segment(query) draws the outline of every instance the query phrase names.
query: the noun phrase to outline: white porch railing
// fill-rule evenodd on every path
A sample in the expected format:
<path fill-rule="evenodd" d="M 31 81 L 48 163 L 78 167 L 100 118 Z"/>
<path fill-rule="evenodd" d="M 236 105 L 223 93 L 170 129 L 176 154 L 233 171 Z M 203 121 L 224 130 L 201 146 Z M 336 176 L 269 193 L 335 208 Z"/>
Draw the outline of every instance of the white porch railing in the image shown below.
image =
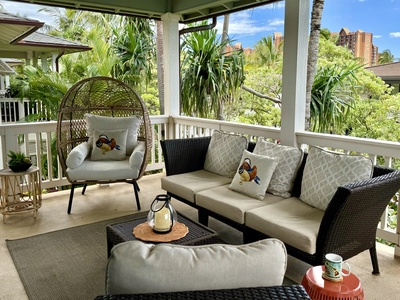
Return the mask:
<path fill-rule="evenodd" d="M 34 104 L 27 99 L 22 100 L 18 98 L 8 98 L 0 97 L 0 109 L 1 115 L 0 124 L 9 123 L 15 123 L 22 119 L 28 115 L 37 113 L 39 104 Z"/>
<path fill-rule="evenodd" d="M 246 135 L 250 140 L 255 141 L 261 136 L 274 141 L 281 139 L 280 128 L 275 128 L 229 122 L 178 116 L 174 117 L 162 116 L 151 116 L 153 140 L 153 146 L 151 152 L 151 159 L 147 167 L 147 171 L 161 170 L 164 166 L 159 140 L 163 139 L 197 137 L 202 136 L 210 136 L 214 129 Z M 41 167 L 42 173 L 46 175 L 43 179 L 43 188 L 52 188 L 70 184 L 62 177 L 61 168 L 57 168 L 59 173 L 53 175 L 53 163 L 59 163 L 52 153 L 52 143 L 55 134 L 56 122 L 51 122 L 6 124 L 0 125 L 0 144 L 1 148 L 0 159 L 0 166 L 6 167 L 7 156 L 8 150 L 20 150 L 30 154 L 37 166 L 42 166 L 42 162 L 47 161 L 45 168 Z M 343 151 L 368 155 L 377 163 L 390 167 L 395 167 L 393 163 L 395 159 L 400 159 L 400 143 L 333 135 L 304 132 L 297 132 L 296 136 L 298 145 L 305 148 L 309 145 L 315 145 Z M 376 236 L 395 244 L 395 254 L 400 256 L 400 221 L 399 214 L 397 214 L 397 229 L 389 228 L 388 215 L 387 210 L 383 215 Z M 29 141 L 29 143 L 18 143 L 22 141 Z"/>
<path fill-rule="evenodd" d="M 54 188 L 69 184 L 66 178 L 62 176 L 62 171 L 57 158 L 57 154 L 55 148 L 55 143 L 56 121 L 50 121 L 48 122 L 20 123 L 4 124 L 0 125 L 0 144 L 1 148 L 0 161 L 0 167 L 5 168 L 8 159 L 7 154 L 9 150 L 16 151 L 20 151 L 29 154 L 34 164 L 40 167 L 43 179 L 42 183 L 42 187 L 47 189 Z M 147 167 L 146 171 L 151 171 L 163 169 L 164 165 L 162 158 L 162 153 L 159 141 L 163 138 L 162 135 L 166 131 L 165 126 L 168 122 L 169 118 L 164 116 L 155 116 L 150 118 L 152 123 L 153 146 L 151 152 L 151 160 Z M 58 166 L 55 168 L 54 164 Z"/>

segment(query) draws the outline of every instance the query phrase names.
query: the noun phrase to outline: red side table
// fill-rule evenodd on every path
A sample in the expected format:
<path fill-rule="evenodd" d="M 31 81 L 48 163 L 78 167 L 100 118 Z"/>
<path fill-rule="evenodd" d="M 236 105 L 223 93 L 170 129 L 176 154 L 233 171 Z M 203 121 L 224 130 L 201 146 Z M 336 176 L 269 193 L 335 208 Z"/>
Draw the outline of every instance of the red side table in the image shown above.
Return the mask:
<path fill-rule="evenodd" d="M 352 273 L 348 276 L 344 276 L 342 282 L 333 282 L 323 279 L 322 275 L 326 266 L 317 266 L 309 269 L 306 273 L 302 280 L 302 284 L 312 300 L 321 300 L 325 299 L 336 300 L 364 300 L 364 292 L 360 281 L 358 277 Z"/>

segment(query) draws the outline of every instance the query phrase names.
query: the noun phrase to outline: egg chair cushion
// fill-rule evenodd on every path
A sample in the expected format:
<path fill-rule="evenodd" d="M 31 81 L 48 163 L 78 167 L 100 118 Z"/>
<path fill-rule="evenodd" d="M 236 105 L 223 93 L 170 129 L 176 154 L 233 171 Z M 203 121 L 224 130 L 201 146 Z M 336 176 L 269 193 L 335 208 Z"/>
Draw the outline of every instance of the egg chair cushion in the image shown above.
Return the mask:
<path fill-rule="evenodd" d="M 144 158 L 145 152 L 145 143 L 141 141 L 130 156 L 125 156 L 125 160 L 102 160 L 94 161 L 87 158 L 76 168 L 67 167 L 67 173 L 70 180 L 75 182 L 84 181 L 119 181 L 125 179 L 137 179 L 139 175 Z"/>

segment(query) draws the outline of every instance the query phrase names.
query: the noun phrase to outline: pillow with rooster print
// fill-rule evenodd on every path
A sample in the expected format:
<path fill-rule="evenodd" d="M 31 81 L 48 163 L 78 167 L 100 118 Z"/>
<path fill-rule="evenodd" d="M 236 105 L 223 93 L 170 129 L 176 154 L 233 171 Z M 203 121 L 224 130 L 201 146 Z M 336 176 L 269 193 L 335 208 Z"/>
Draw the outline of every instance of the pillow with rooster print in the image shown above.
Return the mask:
<path fill-rule="evenodd" d="M 229 187 L 229 189 L 263 201 L 267 189 L 278 162 L 278 160 L 272 157 L 264 156 L 255 154 L 248 151 L 244 150 L 238 169 Z"/>
<path fill-rule="evenodd" d="M 93 144 L 93 140 L 95 140 L 95 136 L 93 134 L 93 130 L 128 130 L 127 136 L 126 147 L 126 155 L 130 155 L 138 144 L 138 132 L 140 124 L 140 120 L 136 116 L 124 117 L 109 117 L 91 114 L 87 113 L 85 116 L 87 127 L 87 131 L 89 139 L 88 142 L 91 146 Z"/>
<path fill-rule="evenodd" d="M 124 160 L 126 157 L 126 142 L 127 134 L 128 130 L 93 130 L 93 143 L 92 147 L 91 160 Z"/>

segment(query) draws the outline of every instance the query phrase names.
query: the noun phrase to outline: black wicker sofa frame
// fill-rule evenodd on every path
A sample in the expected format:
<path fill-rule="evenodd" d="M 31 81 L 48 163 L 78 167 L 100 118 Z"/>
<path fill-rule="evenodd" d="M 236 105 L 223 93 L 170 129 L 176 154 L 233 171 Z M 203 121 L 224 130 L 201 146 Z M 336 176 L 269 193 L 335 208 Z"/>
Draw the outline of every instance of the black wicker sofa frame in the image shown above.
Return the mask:
<path fill-rule="evenodd" d="M 316 252 L 312 255 L 285 243 L 289 254 L 309 264 L 314 266 L 323 264 L 325 254 L 333 252 L 341 255 L 344 259 L 348 259 L 364 251 L 369 249 L 374 275 L 380 274 L 375 243 L 377 226 L 388 203 L 400 188 L 400 171 L 381 167 L 375 165 L 372 179 L 347 184 L 338 188 L 323 216 L 318 232 L 316 248 Z M 165 140 L 161 141 L 167 176 L 192 172 L 203 169 L 205 158 L 211 137 L 201 137 L 199 138 Z M 268 237 L 262 233 L 246 226 L 246 224 L 240 224 L 212 211 L 199 206 L 185 199 L 167 191 L 170 196 L 178 200 L 198 209 L 199 222 L 207 226 L 210 216 L 231 226 L 243 232 L 243 241 L 246 243 Z M 292 196 L 299 197 L 301 190 L 301 182 L 307 155 L 305 155 L 294 182 Z M 249 143 L 248 151 L 253 151 L 255 144 Z"/>

